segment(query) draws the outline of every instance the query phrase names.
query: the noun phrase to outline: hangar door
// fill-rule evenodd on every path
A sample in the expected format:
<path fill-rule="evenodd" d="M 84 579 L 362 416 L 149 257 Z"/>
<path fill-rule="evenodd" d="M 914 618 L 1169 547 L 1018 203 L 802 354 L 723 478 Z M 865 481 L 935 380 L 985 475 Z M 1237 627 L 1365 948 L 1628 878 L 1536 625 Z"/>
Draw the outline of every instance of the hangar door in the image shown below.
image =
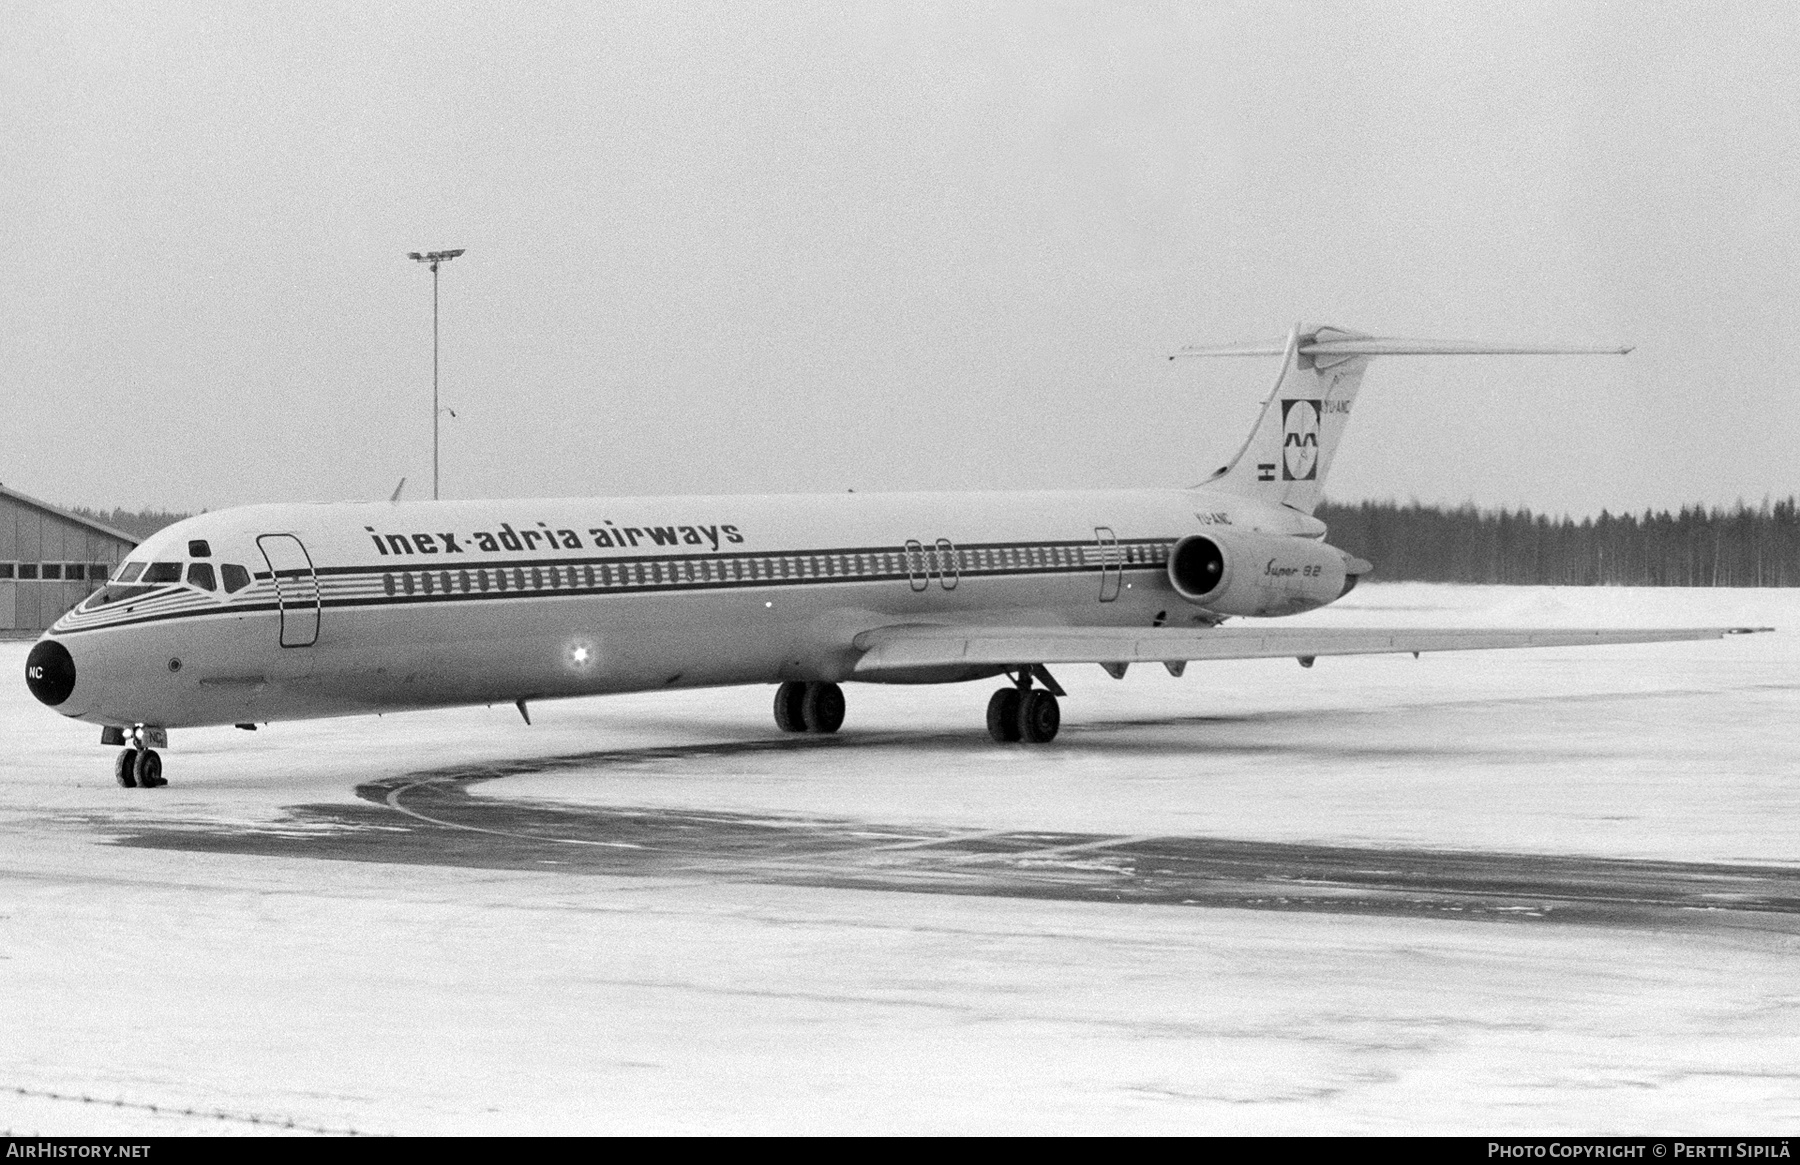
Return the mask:
<path fill-rule="evenodd" d="M 310 556 L 298 538 L 287 533 L 258 536 L 257 543 L 270 568 L 276 586 L 280 612 L 280 642 L 282 647 L 308 647 L 315 643 L 318 635 L 320 615 L 320 588 Z"/>

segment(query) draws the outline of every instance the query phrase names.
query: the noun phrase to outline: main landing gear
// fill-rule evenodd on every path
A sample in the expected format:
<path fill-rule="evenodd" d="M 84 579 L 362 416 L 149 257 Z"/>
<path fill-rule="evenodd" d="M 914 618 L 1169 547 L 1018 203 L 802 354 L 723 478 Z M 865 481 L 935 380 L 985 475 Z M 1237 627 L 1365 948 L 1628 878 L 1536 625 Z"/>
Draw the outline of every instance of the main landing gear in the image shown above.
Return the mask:
<path fill-rule="evenodd" d="M 162 774 L 163 765 L 159 753 L 148 745 L 147 738 L 150 734 L 141 727 L 127 730 L 107 729 L 102 743 L 125 743 L 126 747 L 115 758 L 114 774 L 117 782 L 122 787 L 156 788 L 169 784 Z"/>
<path fill-rule="evenodd" d="M 1032 680 L 1038 673 L 1049 686 L 1056 683 L 1042 668 L 1022 668 L 1016 673 L 1015 686 L 996 691 L 990 699 L 987 709 L 987 725 L 990 736 L 998 743 L 1048 743 L 1056 736 L 1060 726 L 1060 711 L 1056 692 L 1047 688 L 1032 688 Z"/>
<path fill-rule="evenodd" d="M 1040 744 L 1052 742 L 1060 728 L 1059 696 L 1065 694 L 1052 676 L 1040 665 L 1021 667 L 1011 674 L 1014 686 L 995 691 L 988 704 L 986 717 L 989 734 L 996 742 Z M 779 728 L 787 733 L 835 734 L 845 716 L 845 698 L 838 684 L 823 682 L 786 682 L 779 685 L 774 698 L 774 718 Z M 1041 681 L 1043 687 L 1033 687 L 1034 679 Z"/>
<path fill-rule="evenodd" d="M 823 682 L 785 682 L 778 687 L 774 702 L 774 717 L 779 728 L 785 732 L 821 734 L 836 733 L 843 721 L 847 706 L 839 684 Z"/>

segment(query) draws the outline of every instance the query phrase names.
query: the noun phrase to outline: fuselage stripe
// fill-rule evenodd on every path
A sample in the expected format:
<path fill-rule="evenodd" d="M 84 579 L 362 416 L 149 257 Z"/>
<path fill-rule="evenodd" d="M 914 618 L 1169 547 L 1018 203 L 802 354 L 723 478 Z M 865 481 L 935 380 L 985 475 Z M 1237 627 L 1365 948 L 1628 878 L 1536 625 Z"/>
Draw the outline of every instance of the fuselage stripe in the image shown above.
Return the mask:
<path fill-rule="evenodd" d="M 352 608 L 624 594 L 673 593 L 908 582 L 913 591 L 955 590 L 962 580 L 1162 572 L 1175 539 L 1131 539 L 1102 545 L 1094 541 L 937 545 L 774 552 L 714 553 L 700 556 L 658 555 L 496 561 L 418 562 L 317 568 L 309 582 L 306 570 L 256 573 L 253 586 L 222 602 L 203 593 L 181 589 L 111 607 L 70 610 L 52 630 L 62 635 L 169 620 L 280 611 L 282 587 L 299 592 L 290 606 L 333 608 Z"/>

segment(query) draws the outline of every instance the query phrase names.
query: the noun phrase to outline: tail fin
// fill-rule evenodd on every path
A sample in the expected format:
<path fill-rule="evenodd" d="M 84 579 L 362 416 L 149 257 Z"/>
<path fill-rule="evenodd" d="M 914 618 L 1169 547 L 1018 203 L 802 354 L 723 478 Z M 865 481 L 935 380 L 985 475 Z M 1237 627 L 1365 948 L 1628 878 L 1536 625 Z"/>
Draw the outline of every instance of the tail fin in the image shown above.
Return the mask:
<path fill-rule="evenodd" d="M 1282 368 L 1248 439 L 1231 462 L 1208 479 L 1207 485 L 1311 514 L 1320 500 L 1323 485 L 1367 366 L 1374 356 L 1386 355 L 1557 354 L 1626 354 L 1630 347 L 1499 345 L 1454 341 L 1383 338 L 1323 326 L 1307 331 L 1296 323 L 1283 345 L 1261 344 L 1185 347 L 1177 356 L 1281 356 Z"/>

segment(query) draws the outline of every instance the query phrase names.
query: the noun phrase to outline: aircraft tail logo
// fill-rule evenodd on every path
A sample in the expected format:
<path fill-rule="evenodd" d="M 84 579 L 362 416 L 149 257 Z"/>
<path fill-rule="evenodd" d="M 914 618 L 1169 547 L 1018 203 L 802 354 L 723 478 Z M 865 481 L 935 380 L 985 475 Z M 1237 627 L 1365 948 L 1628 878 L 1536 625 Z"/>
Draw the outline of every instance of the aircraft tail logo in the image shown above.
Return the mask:
<path fill-rule="evenodd" d="M 1321 401 L 1314 399 L 1288 399 L 1282 401 L 1283 421 L 1282 481 L 1311 481 L 1316 479 L 1318 469 Z"/>

